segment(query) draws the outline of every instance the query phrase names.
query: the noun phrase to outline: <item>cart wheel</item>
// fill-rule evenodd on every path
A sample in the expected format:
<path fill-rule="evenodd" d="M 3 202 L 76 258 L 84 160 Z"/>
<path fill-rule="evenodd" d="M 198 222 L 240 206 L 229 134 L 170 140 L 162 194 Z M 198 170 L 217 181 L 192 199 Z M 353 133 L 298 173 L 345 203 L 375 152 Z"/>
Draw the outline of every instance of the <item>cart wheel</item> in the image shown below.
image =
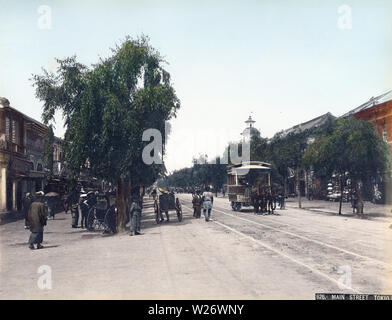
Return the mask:
<path fill-rule="evenodd" d="M 182 221 L 182 207 L 180 202 L 178 198 L 176 200 L 176 210 L 179 223 L 180 222 Z"/>

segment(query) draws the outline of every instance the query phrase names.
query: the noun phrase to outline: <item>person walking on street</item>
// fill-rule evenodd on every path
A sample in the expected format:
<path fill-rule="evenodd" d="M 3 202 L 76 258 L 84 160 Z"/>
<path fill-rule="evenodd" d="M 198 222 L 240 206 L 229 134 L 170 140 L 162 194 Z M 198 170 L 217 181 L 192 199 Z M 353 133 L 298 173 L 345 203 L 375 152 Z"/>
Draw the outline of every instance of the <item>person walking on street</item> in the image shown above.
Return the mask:
<path fill-rule="evenodd" d="M 30 193 L 27 193 L 24 198 L 22 203 L 22 207 L 24 215 L 25 221 L 25 227 L 23 228 L 27 229 L 29 228 L 28 217 L 28 215 L 31 203 L 32 203 L 33 199 Z"/>
<path fill-rule="evenodd" d="M 57 203 L 57 197 L 52 196 L 48 196 L 46 202 L 47 200 L 47 204 L 49 216 L 50 217 L 54 220 L 55 218 L 55 211 Z"/>
<path fill-rule="evenodd" d="M 75 187 L 69 196 L 69 202 L 71 206 L 72 222 L 72 228 L 76 228 L 78 227 L 79 217 L 79 199 L 80 195 L 79 188 L 77 187 Z"/>
<path fill-rule="evenodd" d="M 31 203 L 28 214 L 28 221 L 30 229 L 29 246 L 30 249 L 35 249 L 34 244 L 37 244 L 37 250 L 42 248 L 44 226 L 46 225 L 47 220 L 47 216 L 44 204 L 44 196 L 43 198 L 44 193 L 41 191 L 36 193 L 36 199 Z"/>
<path fill-rule="evenodd" d="M 142 211 L 141 207 L 141 203 L 139 194 L 134 193 L 132 197 L 132 203 L 130 209 L 131 222 L 130 225 L 130 236 L 136 235 L 140 235 L 140 229 L 141 221 L 140 223 L 141 217 L 141 211 Z"/>
<path fill-rule="evenodd" d="M 202 195 L 203 207 L 203 213 L 205 217 L 205 221 L 207 222 L 211 220 L 211 212 L 213 204 L 213 195 L 211 191 L 210 193 L 210 189 L 208 185 L 205 189 L 205 190 Z"/>
<path fill-rule="evenodd" d="M 197 219 L 201 217 L 201 207 L 203 203 L 201 195 L 199 190 L 197 190 L 195 195 L 193 197 L 192 202 L 194 210 L 194 212 L 193 216 Z"/>

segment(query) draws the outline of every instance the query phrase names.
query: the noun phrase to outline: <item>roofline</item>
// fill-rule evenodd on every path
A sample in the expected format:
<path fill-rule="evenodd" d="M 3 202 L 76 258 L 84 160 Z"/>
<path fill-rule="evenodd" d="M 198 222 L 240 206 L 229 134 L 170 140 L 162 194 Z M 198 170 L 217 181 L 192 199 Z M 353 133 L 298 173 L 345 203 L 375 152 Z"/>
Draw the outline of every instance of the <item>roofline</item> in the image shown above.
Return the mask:
<path fill-rule="evenodd" d="M 47 129 L 48 129 L 48 126 L 30 117 L 18 110 L 8 105 L 7 106 L 1 105 L 3 109 L 9 109 L 19 114 L 24 117 L 28 121 L 43 127 Z"/>
<path fill-rule="evenodd" d="M 384 101 L 380 103 L 377 103 L 379 99 L 380 99 L 392 92 L 392 90 L 388 90 L 388 91 L 375 97 L 371 97 L 369 100 L 357 107 L 347 112 L 339 117 L 339 118 L 343 118 L 351 116 L 360 112 L 382 104 L 386 102 L 391 101 L 392 99 Z M 371 103 L 373 102 L 377 102 L 373 104 L 371 104 Z M 368 106 L 366 108 L 366 105 L 370 105 Z"/>
<path fill-rule="evenodd" d="M 293 126 L 289 128 L 283 130 L 277 133 L 277 134 L 281 135 L 283 134 L 287 134 L 288 131 L 294 129 L 299 128 L 299 127 L 307 124 L 311 122 L 319 119 L 326 116 L 329 116 L 335 119 L 337 118 L 331 112 L 327 112 L 327 113 L 321 115 L 305 122 L 303 122 L 299 124 Z"/>

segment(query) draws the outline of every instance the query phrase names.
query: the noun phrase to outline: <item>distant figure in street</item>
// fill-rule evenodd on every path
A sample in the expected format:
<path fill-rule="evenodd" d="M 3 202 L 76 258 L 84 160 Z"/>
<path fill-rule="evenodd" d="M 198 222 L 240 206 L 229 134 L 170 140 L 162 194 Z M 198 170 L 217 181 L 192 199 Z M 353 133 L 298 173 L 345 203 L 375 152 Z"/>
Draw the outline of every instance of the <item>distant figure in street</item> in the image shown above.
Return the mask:
<path fill-rule="evenodd" d="M 75 187 L 71 192 L 69 196 L 69 204 L 71 205 L 72 223 L 72 228 L 76 228 L 78 227 L 79 217 L 79 202 L 80 192 L 78 187 Z"/>
<path fill-rule="evenodd" d="M 55 211 L 57 203 L 57 197 L 54 197 L 50 196 L 52 197 L 47 197 L 46 202 L 47 200 L 47 204 L 49 216 L 50 217 L 54 220 L 55 218 Z"/>
<path fill-rule="evenodd" d="M 22 203 L 22 207 L 24 215 L 25 221 L 25 229 L 28 229 L 29 227 L 28 219 L 28 215 L 31 203 L 33 202 L 33 198 L 30 193 L 27 193 L 23 199 Z"/>
<path fill-rule="evenodd" d="M 280 190 L 278 197 L 280 210 L 281 210 L 285 209 L 285 194 L 283 190 L 281 192 Z"/>
<path fill-rule="evenodd" d="M 165 212 L 166 217 L 166 221 L 169 222 L 169 212 L 168 214 L 169 206 L 169 193 L 161 193 L 163 194 L 159 195 L 159 203 L 161 207 L 160 214 L 161 223 L 164 220 L 162 212 Z"/>
<path fill-rule="evenodd" d="M 213 195 L 211 191 L 210 193 L 210 189 L 208 185 L 205 189 L 205 190 L 202 195 L 203 207 L 203 213 L 205 217 L 205 221 L 207 222 L 211 220 L 211 212 L 213 204 Z"/>
<path fill-rule="evenodd" d="M 359 192 L 360 192 L 359 188 L 355 188 L 352 193 L 352 203 L 353 213 L 359 214 L 363 215 L 363 209 L 364 205 L 362 200 L 360 199 Z"/>
<path fill-rule="evenodd" d="M 202 198 L 200 194 L 200 190 L 198 190 L 197 189 L 196 194 L 193 195 L 192 204 L 193 204 L 194 212 L 193 217 L 195 217 L 197 219 L 201 217 L 201 207 L 203 204 Z"/>
<path fill-rule="evenodd" d="M 140 235 L 140 228 L 141 222 L 140 224 L 141 216 L 141 212 L 142 210 L 140 202 L 140 198 L 139 194 L 135 192 L 132 197 L 132 203 L 130 209 L 131 220 L 130 227 L 130 236 L 136 235 Z"/>
<path fill-rule="evenodd" d="M 34 244 L 37 244 L 37 250 L 42 248 L 44 226 L 46 225 L 47 217 L 45 208 L 44 203 L 44 196 L 43 198 L 44 193 L 41 191 L 36 193 L 36 199 L 31 203 L 28 214 L 28 221 L 31 233 L 29 239 L 29 249 L 35 249 Z"/>
<path fill-rule="evenodd" d="M 308 192 L 308 199 L 309 201 L 313 200 L 313 190 L 311 187 Z"/>

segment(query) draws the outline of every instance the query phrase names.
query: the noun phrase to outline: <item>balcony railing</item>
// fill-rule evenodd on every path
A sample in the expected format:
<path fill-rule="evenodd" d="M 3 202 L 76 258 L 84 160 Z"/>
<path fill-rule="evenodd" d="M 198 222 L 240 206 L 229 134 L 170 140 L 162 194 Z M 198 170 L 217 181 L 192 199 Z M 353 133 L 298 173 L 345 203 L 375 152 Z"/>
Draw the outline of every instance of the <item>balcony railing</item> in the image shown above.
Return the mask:
<path fill-rule="evenodd" d="M 25 151 L 25 147 L 9 141 L 0 140 L 0 150 L 5 151 L 21 154 L 19 155 L 25 155 L 26 149 Z"/>

